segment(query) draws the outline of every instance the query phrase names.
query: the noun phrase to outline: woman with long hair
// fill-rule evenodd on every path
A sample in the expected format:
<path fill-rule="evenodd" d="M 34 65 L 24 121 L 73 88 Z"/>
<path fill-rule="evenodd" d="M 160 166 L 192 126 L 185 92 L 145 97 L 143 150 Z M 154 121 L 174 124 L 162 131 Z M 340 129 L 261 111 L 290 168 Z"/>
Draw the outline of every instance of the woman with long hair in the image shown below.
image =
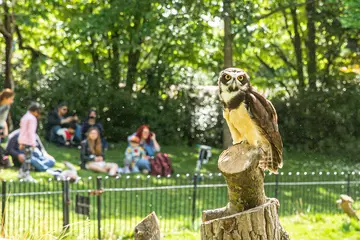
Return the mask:
<path fill-rule="evenodd" d="M 80 154 L 81 162 L 81 167 L 95 172 L 99 172 L 108 173 L 109 176 L 117 176 L 118 164 L 114 163 L 105 162 L 99 130 L 93 127 L 88 130 L 87 137 L 81 144 L 81 156 Z"/>
<path fill-rule="evenodd" d="M 107 149 L 108 148 L 108 144 L 105 139 L 104 136 L 104 129 L 102 124 L 98 118 L 97 117 L 97 113 L 95 109 L 91 109 L 88 111 L 88 115 L 87 117 L 83 122 L 81 127 L 82 135 L 82 140 L 86 139 L 86 134 L 91 127 L 95 127 L 98 128 L 100 135 L 103 149 Z"/>
<path fill-rule="evenodd" d="M 150 158 L 156 157 L 155 156 L 156 152 L 160 152 L 160 146 L 156 139 L 156 137 L 155 133 L 150 131 L 150 127 L 147 125 L 143 125 L 138 128 L 136 132 L 128 137 L 128 141 L 130 145 L 130 139 L 134 136 L 138 137 L 140 146 L 145 150 L 146 154 L 147 155 L 137 162 L 137 165 L 140 171 L 144 170 L 145 169 L 149 171 L 151 171 L 150 160 L 149 162 Z"/>
<path fill-rule="evenodd" d="M 14 91 L 8 88 L 0 92 L 0 138 L 6 137 L 8 134 L 8 126 L 6 121 L 7 119 L 11 104 L 15 101 L 14 100 L 15 95 Z"/>

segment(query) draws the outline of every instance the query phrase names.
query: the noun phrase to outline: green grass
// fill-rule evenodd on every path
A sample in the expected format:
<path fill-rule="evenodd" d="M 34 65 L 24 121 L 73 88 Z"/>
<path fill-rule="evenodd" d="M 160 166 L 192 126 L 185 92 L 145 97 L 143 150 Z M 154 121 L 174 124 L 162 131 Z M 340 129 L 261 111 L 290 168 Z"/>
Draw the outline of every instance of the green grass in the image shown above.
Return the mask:
<path fill-rule="evenodd" d="M 200 210 L 221 207 L 226 204 L 226 187 L 210 190 L 209 192 L 199 188 L 197 192 L 197 211 L 195 229 L 192 228 L 190 211 L 191 205 L 192 189 L 132 192 L 105 192 L 102 197 L 102 209 L 103 226 L 107 231 L 106 239 L 110 239 L 115 235 L 131 236 L 134 225 L 149 212 L 155 210 L 161 221 L 166 239 L 199 239 Z M 326 204 L 333 205 L 339 194 L 345 191 L 344 186 L 339 185 L 329 186 L 281 186 L 278 199 L 282 199 L 280 209 L 282 216 L 281 220 L 293 239 L 332 239 L 330 238 L 321 238 L 327 234 L 335 239 L 344 239 L 358 232 L 356 223 L 346 221 L 347 218 L 342 215 L 313 215 L 313 212 L 322 212 L 322 207 Z M 17 231 L 16 239 L 37 239 L 41 236 L 47 235 L 42 239 L 54 239 L 59 236 L 62 223 L 62 208 L 61 195 L 55 196 L 8 198 L 7 215 L 15 218 L 7 222 L 6 228 L 13 233 Z M 165 179 L 147 178 L 142 175 L 131 175 L 131 181 L 124 176 L 117 180 L 111 179 L 103 180 L 104 188 L 110 188 L 143 187 L 147 180 L 146 186 L 172 185 L 191 185 L 191 177 L 186 178 L 185 174 L 194 172 L 197 159 L 198 149 L 194 147 L 175 146 L 162 146 L 162 151 L 170 154 L 176 174 L 181 174 L 180 178 Z M 346 170 L 346 166 L 352 165 L 340 156 L 327 156 L 319 153 L 289 152 L 284 151 L 284 172 L 300 172 L 337 171 Z M 70 220 L 72 230 L 69 234 L 81 235 L 85 238 L 96 235 L 96 197 L 91 197 L 91 205 L 93 207 L 88 224 L 85 216 L 74 214 L 74 208 L 75 194 L 72 194 L 71 215 Z M 40 180 L 37 188 L 30 184 L 22 184 L 9 183 L 9 191 L 14 192 L 49 191 L 61 189 L 61 184 L 54 181 L 50 184 L 46 183 L 50 177 L 47 173 L 33 172 L 32 176 Z M 79 149 L 60 148 L 46 142 L 47 151 L 57 159 L 56 168 L 63 168 L 63 161 L 69 161 L 77 166 L 79 162 Z M 78 167 L 80 176 L 87 181 L 71 186 L 72 190 L 95 189 L 95 175 L 105 175 L 82 170 Z M 106 152 L 106 160 L 118 163 L 121 167 L 126 144 L 120 143 L 115 145 Z M 213 148 L 213 157 L 201 170 L 203 174 L 217 172 L 217 159 L 222 150 Z M 7 180 L 16 179 L 18 169 L 7 169 L 1 171 L 0 177 Z M 293 175 L 289 178 L 287 174 L 280 178 L 289 181 L 300 181 L 298 177 Z M 266 194 L 272 197 L 274 193 L 274 186 L 266 186 Z M 207 183 L 224 183 L 221 176 L 208 181 Z M 307 181 L 320 180 L 324 176 L 307 176 Z M 115 220 L 117 226 L 127 226 L 127 229 L 110 229 Z M 30 232 L 35 236 L 29 238 L 28 228 L 38 230 Z M 274 181 L 274 175 L 265 177 L 267 181 Z M 30 222 L 34 225 L 18 225 L 19 222 Z M 315 237 L 303 235 L 310 230 Z M 25 213 L 18 210 L 22 208 L 27 209 Z M 333 212 L 339 212 L 334 205 Z M 72 235 L 66 239 L 76 239 Z M 315 229 L 319 229 L 318 233 L 313 233 Z M 356 190 L 358 185 L 351 187 Z M 84 230 L 84 224 L 89 226 Z M 212 199 L 211 194 L 217 195 Z M 93 177 L 92 181 L 87 179 Z M 165 206 L 175 206 L 170 208 Z"/>
<path fill-rule="evenodd" d="M 280 170 L 284 172 L 327 171 L 346 171 L 360 168 L 360 163 L 355 164 L 350 162 L 345 158 L 341 156 L 327 155 L 320 153 L 289 151 L 284 150 L 284 167 Z M 181 174 L 194 172 L 198 155 L 198 150 L 196 147 L 192 147 L 181 145 L 162 145 L 162 151 L 170 154 L 175 172 Z M 46 143 L 46 141 L 43 141 L 47 150 L 57 161 L 55 168 L 64 168 L 62 161 L 68 161 L 77 166 L 79 165 L 79 150 L 75 148 L 58 147 L 53 144 Z M 124 142 L 110 145 L 113 146 L 105 152 L 106 161 L 117 163 L 119 166 L 123 166 L 124 152 L 126 148 L 126 143 Z M 203 165 L 201 172 L 203 173 L 212 172 L 218 172 L 217 165 L 217 160 L 222 151 L 223 150 L 214 148 L 212 152 L 214 154 L 208 164 Z M 0 178 L 8 180 L 17 178 L 17 169 L 9 169 L 5 170 L 2 170 Z M 106 176 L 105 175 L 82 170 L 78 166 L 78 174 L 82 177 L 86 177 L 98 175 Z M 47 178 L 50 176 L 47 173 L 33 172 L 32 176 L 36 178 Z"/>
<path fill-rule="evenodd" d="M 281 217 L 280 221 L 282 225 L 289 235 L 291 240 L 305 240 L 303 239 L 312 240 L 360 240 L 360 222 L 353 220 L 349 220 L 349 218 L 343 215 L 332 215 L 318 214 L 316 215 L 298 215 L 286 217 Z M 173 234 L 165 235 L 165 239 L 178 240 L 186 239 L 189 240 L 196 240 L 200 239 L 200 233 L 189 232 L 185 232 L 184 235 Z"/>

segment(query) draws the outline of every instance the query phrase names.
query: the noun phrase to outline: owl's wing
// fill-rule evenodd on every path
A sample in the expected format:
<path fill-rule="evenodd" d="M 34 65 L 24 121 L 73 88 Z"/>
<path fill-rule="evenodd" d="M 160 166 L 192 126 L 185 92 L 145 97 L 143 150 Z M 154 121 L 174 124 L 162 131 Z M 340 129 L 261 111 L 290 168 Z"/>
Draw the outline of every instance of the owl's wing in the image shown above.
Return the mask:
<path fill-rule="evenodd" d="M 248 110 L 253 119 L 262 130 L 264 135 L 271 145 L 272 151 L 272 166 L 270 170 L 277 171 L 277 169 L 282 167 L 282 157 L 283 145 L 281 136 L 278 129 L 277 116 L 276 111 L 272 103 L 264 97 L 259 93 L 254 90 L 255 89 L 250 88 L 247 97 L 247 104 Z"/>

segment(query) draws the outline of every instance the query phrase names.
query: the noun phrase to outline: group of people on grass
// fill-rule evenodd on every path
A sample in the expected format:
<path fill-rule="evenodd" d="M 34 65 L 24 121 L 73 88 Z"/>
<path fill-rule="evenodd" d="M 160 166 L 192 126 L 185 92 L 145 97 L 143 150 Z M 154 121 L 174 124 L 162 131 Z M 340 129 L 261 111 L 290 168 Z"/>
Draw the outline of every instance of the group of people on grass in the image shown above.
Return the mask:
<path fill-rule="evenodd" d="M 151 171 L 150 159 L 155 157 L 156 152 L 160 152 L 160 146 L 156 139 L 156 135 L 150 131 L 149 126 L 145 125 L 138 128 L 136 132 L 128 137 L 129 144 L 124 155 L 124 167 L 120 168 L 116 163 L 105 161 L 104 151 L 109 147 L 104 137 L 104 129 L 101 123 L 97 118 L 96 110 L 90 109 L 87 117 L 80 126 L 78 116 L 75 114 L 68 115 L 69 110 L 66 103 L 60 103 L 56 109 L 48 113 L 46 127 L 46 140 L 64 146 L 73 146 L 80 147 L 80 168 L 87 169 L 96 172 L 101 172 L 106 173 L 110 176 L 115 176 L 120 173 L 142 172 L 146 174 Z M 9 137 L 6 146 L 6 151 L 12 158 L 14 166 L 19 167 L 19 178 L 26 180 L 33 180 L 30 174 L 30 168 L 39 171 L 46 171 L 58 177 L 69 178 L 74 181 L 78 178 L 75 167 L 65 161 L 66 171 L 54 170 L 55 158 L 47 153 L 37 133 L 38 120 L 41 114 L 41 107 L 39 103 L 34 102 L 30 104 L 27 111 L 20 120 L 20 128 L 8 134 L 8 127 L 6 122 L 10 107 L 14 101 L 15 93 L 10 89 L 5 89 L 0 94 L 0 138 Z"/>

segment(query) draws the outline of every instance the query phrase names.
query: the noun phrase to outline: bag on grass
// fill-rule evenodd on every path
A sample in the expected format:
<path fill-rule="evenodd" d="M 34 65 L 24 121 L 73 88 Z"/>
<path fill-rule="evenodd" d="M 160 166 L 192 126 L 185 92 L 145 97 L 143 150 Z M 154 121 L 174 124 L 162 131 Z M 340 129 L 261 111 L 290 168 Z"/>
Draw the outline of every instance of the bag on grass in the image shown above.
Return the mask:
<path fill-rule="evenodd" d="M 172 167 L 171 160 L 168 155 L 169 154 L 163 153 L 158 153 L 155 158 L 151 158 L 150 160 L 151 168 L 151 175 L 158 176 L 156 175 L 165 176 L 171 175 L 174 171 Z"/>

